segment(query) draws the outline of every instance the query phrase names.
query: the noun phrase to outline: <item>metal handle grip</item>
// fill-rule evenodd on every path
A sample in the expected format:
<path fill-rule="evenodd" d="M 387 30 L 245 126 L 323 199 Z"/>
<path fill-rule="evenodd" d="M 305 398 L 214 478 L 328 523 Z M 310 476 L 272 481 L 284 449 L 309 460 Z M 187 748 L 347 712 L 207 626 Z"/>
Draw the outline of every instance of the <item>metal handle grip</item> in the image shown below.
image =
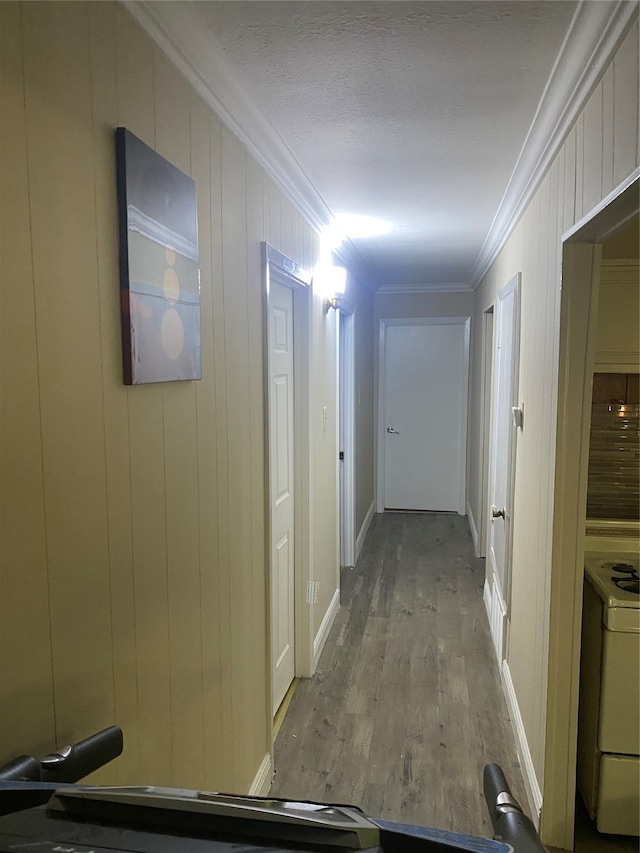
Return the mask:
<path fill-rule="evenodd" d="M 491 508 L 492 518 L 497 518 L 501 517 L 504 518 L 506 517 L 506 513 L 504 508 L 499 510 L 497 508 L 493 507 Z"/>
<path fill-rule="evenodd" d="M 392 434 L 399 435 L 399 432 L 391 427 L 387 427 L 387 430 L 386 430 L 388 434 Z"/>

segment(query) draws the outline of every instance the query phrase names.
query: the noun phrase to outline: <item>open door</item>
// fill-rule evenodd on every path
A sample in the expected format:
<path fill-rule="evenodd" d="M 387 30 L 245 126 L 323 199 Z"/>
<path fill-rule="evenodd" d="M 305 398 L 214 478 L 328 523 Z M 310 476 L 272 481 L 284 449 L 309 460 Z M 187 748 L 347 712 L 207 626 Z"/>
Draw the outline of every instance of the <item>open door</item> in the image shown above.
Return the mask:
<path fill-rule="evenodd" d="M 521 424 L 522 413 L 518 406 L 519 326 L 519 295 L 520 275 L 518 274 L 498 292 L 495 313 L 495 339 L 490 467 L 489 512 L 488 524 L 491 585 L 490 625 L 496 654 L 500 663 L 505 657 L 510 602 L 515 454 L 517 429 Z"/>

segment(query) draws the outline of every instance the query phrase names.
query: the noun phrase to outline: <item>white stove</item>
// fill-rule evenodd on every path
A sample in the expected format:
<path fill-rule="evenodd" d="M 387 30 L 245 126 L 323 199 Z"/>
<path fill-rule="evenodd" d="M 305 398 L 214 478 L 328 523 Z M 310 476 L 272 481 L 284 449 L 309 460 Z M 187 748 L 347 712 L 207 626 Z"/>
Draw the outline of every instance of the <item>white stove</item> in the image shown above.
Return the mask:
<path fill-rule="evenodd" d="M 585 574 L 604 603 L 603 619 L 605 627 L 611 630 L 624 630 L 640 632 L 640 555 L 636 552 L 619 550 L 613 551 L 586 551 L 585 556 Z"/>
<path fill-rule="evenodd" d="M 633 835 L 640 834 L 640 551 L 638 539 L 604 530 L 601 535 L 587 535 L 586 541 L 580 686 L 578 755 L 578 786 L 590 814 L 600 832 Z"/>

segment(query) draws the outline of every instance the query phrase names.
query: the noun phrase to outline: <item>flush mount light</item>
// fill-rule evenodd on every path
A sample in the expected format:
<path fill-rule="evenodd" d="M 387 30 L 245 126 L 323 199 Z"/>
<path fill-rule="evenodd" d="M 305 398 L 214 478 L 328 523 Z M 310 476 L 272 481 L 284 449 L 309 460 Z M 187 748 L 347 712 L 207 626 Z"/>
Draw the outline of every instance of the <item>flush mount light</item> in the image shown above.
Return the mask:
<path fill-rule="evenodd" d="M 387 233 L 391 230 L 391 225 L 387 222 L 376 217 L 361 214 L 347 213 L 337 213 L 335 217 L 336 228 L 344 234 L 349 239 L 362 239 L 380 236 Z"/>

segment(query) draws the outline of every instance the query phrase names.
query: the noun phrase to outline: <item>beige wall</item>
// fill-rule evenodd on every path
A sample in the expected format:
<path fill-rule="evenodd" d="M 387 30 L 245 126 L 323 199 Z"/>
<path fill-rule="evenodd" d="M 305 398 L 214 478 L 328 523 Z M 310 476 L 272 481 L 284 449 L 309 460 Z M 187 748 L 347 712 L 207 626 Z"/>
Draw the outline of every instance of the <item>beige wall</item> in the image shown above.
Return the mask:
<path fill-rule="evenodd" d="M 473 312 L 474 296 L 472 292 L 415 293 L 375 294 L 375 311 L 376 333 L 379 320 L 384 319 L 420 317 L 442 317 L 471 316 Z"/>
<path fill-rule="evenodd" d="M 525 426 L 518 438 L 514 514 L 512 615 L 507 658 L 538 783 L 543 787 L 550 594 L 550 574 L 559 329 L 561 236 L 636 168 L 638 161 L 638 19 L 589 101 L 512 235 L 476 292 L 475 315 L 477 319 L 494 302 L 497 291 L 517 273 L 522 272 L 519 396 L 525 406 Z M 480 403 L 482 385 L 480 336 L 474 336 L 472 380 L 470 446 L 472 459 L 480 459 L 482 437 Z M 469 499 L 475 518 L 479 519 L 482 506 L 477 465 L 471 474 Z"/>
<path fill-rule="evenodd" d="M 0 762 L 22 751 L 39 753 L 115 721 L 125 729 L 125 753 L 99 779 L 247 791 L 270 747 L 264 500 L 263 319 L 260 242 L 265 239 L 308 269 L 314 264 L 318 241 L 310 228 L 121 6 L 110 3 L 54 3 L 0 3 L 2 108 L 2 361 L 0 676 Z M 197 181 L 202 278 L 202 380 L 131 387 L 122 385 L 121 368 L 114 127 L 124 125 Z M 313 391 L 314 578 L 321 580 L 321 600 L 313 611 L 318 626 L 337 580 L 335 413 L 335 325 L 322 314 L 319 297 L 313 297 Z M 316 431 L 324 404 L 332 416 L 327 434 Z"/>

